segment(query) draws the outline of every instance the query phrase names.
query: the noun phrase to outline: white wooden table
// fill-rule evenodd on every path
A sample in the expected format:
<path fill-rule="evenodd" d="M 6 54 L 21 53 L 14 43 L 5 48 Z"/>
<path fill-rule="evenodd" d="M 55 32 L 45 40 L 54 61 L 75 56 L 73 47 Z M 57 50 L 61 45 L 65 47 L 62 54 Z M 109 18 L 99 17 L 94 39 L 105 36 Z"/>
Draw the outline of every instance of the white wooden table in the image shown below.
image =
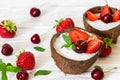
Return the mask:
<path fill-rule="evenodd" d="M 100 65 L 106 71 L 114 67 L 117 67 L 118 69 L 113 70 L 107 73 L 105 73 L 105 76 L 103 80 L 120 80 L 120 38 L 119 36 L 117 44 L 114 45 L 113 50 L 111 55 L 105 58 L 99 58 L 91 68 L 86 72 L 82 74 L 78 75 L 67 75 L 65 76 L 63 72 L 61 72 L 55 64 L 52 58 L 51 59 L 50 45 L 49 47 L 50 40 L 53 34 L 55 34 L 51 30 L 53 27 L 55 23 L 55 20 L 58 19 L 62 18 L 69 17 L 73 18 L 74 21 L 76 26 L 83 28 L 84 28 L 83 22 L 82 19 L 82 14 L 88 9 L 92 7 L 100 5 L 104 6 L 106 4 L 104 0 L 0 0 L 0 21 L 7 19 L 9 19 L 17 23 L 17 33 L 15 37 L 11 39 L 4 39 L 0 37 L 0 46 L 2 46 L 2 44 L 7 43 L 11 44 L 13 46 L 14 50 L 13 54 L 10 56 L 3 56 L 0 52 L 0 59 L 7 63 L 9 62 L 13 64 L 14 65 L 16 65 L 16 59 L 17 59 L 15 55 L 19 53 L 22 50 L 30 51 L 34 53 L 36 62 L 35 68 L 33 70 L 29 71 L 29 80 L 92 80 L 90 74 L 92 70 L 94 65 Z M 40 69 L 48 69 L 52 71 L 51 75 L 43 76 L 34 77 L 35 70 L 36 71 Z M 29 12 L 32 7 L 36 7 L 40 9 L 41 11 L 41 16 L 34 18 L 30 16 Z M 33 44 L 30 42 L 30 38 L 34 33 L 38 33 L 41 37 L 41 41 L 42 40 L 40 44 Z M 118 0 L 108 0 L 109 7 L 110 6 L 115 7 L 119 9 L 120 9 L 120 1 Z M 45 48 L 47 50 L 44 52 L 39 52 L 34 50 L 33 47 L 35 46 L 40 46 Z M 8 73 L 8 79 L 11 80 L 17 80 L 16 78 L 16 74 L 14 73 Z M 1 77 L 1 73 L 0 71 L 0 75 Z"/>

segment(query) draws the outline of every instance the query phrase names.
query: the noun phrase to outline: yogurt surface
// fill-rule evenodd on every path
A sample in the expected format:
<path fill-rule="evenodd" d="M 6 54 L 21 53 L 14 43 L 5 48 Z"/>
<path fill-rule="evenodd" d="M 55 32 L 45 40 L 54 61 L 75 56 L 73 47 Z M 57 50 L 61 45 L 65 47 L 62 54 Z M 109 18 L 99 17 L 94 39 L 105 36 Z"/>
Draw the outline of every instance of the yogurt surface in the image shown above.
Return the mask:
<path fill-rule="evenodd" d="M 106 23 L 102 22 L 101 20 L 91 21 L 87 19 L 88 24 L 89 24 L 94 28 L 98 30 L 103 31 L 111 29 L 119 25 L 120 25 L 120 20 L 116 22 Z"/>
<path fill-rule="evenodd" d="M 62 37 L 62 33 L 56 40 L 54 43 L 54 47 L 59 54 L 69 59 L 76 60 L 76 61 L 80 61 L 89 59 L 95 55 L 96 54 L 98 53 L 89 54 L 81 53 L 77 53 L 73 50 L 72 49 L 71 47 L 67 48 L 63 47 L 62 49 L 61 46 L 66 43 Z M 67 35 L 69 34 L 65 33 L 63 34 Z"/>

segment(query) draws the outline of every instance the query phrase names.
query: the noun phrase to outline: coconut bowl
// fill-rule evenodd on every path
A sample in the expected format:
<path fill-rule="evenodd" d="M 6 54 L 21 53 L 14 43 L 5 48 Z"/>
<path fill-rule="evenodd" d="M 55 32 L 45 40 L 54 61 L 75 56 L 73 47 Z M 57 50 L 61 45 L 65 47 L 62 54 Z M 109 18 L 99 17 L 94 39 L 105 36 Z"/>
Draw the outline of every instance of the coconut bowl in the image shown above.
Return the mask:
<path fill-rule="evenodd" d="M 88 70 L 94 63 L 97 59 L 98 58 L 100 49 L 96 52 L 98 53 L 96 54 L 92 57 L 87 60 L 78 61 L 70 59 L 65 57 L 60 54 L 58 53 L 60 52 L 57 52 L 54 46 L 54 44 L 57 38 L 63 33 L 67 32 L 72 29 L 73 29 L 75 28 L 70 28 L 60 33 L 58 33 L 54 34 L 54 35 L 51 40 L 50 44 L 51 50 L 51 55 L 53 59 L 55 62 L 55 63 L 61 71 L 62 71 L 66 74 L 80 74 Z M 80 28 L 74 27 L 77 29 L 82 29 Z M 84 30 L 83 28 L 82 30 Z"/>
<path fill-rule="evenodd" d="M 120 24 L 111 29 L 102 31 L 99 30 L 94 28 L 96 26 L 92 26 L 87 22 L 87 18 L 86 11 L 83 15 L 83 20 L 85 29 L 89 32 L 91 32 L 101 36 L 107 37 L 113 40 L 113 43 L 116 43 L 117 41 L 117 39 L 120 34 Z M 103 8 L 105 6 L 98 6 L 88 9 L 90 11 L 95 14 L 99 14 Z M 117 8 L 109 7 L 112 14 L 114 14 L 117 10 Z M 101 26 L 101 25 L 100 24 L 100 26 Z"/>

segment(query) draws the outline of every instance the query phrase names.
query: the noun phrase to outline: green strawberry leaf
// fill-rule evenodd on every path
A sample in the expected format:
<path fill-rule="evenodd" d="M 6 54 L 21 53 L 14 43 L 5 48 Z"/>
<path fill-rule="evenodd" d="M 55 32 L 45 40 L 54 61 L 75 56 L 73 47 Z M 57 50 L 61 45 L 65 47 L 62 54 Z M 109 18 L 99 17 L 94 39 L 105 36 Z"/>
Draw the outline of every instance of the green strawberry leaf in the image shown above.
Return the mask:
<path fill-rule="evenodd" d="M 10 20 L 4 20 L 3 24 L 2 25 L 4 29 L 5 27 L 8 31 L 12 32 L 16 32 L 16 27 L 15 26 L 17 25 Z"/>
<path fill-rule="evenodd" d="M 111 47 L 112 47 L 112 39 L 108 38 L 104 38 L 104 42 L 106 43 L 106 48 Z"/>
<path fill-rule="evenodd" d="M 33 48 L 35 49 L 35 50 L 43 52 L 45 51 L 45 49 L 41 47 L 37 46 Z"/>
<path fill-rule="evenodd" d="M 51 73 L 51 71 L 49 70 L 38 70 L 34 75 L 34 76 L 43 75 L 47 75 Z"/>
<path fill-rule="evenodd" d="M 18 71 L 23 70 L 19 67 L 11 65 L 13 64 L 8 63 L 6 67 L 6 70 L 12 72 L 20 72 Z"/>

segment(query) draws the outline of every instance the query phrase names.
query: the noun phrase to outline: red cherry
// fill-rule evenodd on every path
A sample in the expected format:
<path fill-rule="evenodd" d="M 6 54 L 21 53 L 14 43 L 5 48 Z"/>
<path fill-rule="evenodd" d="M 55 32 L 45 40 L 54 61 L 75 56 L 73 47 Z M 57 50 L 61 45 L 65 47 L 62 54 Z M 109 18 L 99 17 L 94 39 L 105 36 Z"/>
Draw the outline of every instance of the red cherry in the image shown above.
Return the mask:
<path fill-rule="evenodd" d="M 36 17 L 40 16 L 41 12 L 38 8 L 35 7 L 31 8 L 30 13 L 30 14 L 32 17 Z"/>
<path fill-rule="evenodd" d="M 102 80 L 102 79 L 104 76 L 104 74 L 102 70 L 98 69 L 94 69 L 91 74 L 92 78 L 96 80 Z"/>
<path fill-rule="evenodd" d="M 31 38 L 31 42 L 35 44 L 41 43 L 40 42 L 40 36 L 38 34 L 34 34 Z"/>
<path fill-rule="evenodd" d="M 13 49 L 11 45 L 6 43 L 4 44 L 3 44 L 2 48 L 1 53 L 6 56 L 9 55 L 11 55 L 13 51 Z"/>
<path fill-rule="evenodd" d="M 76 47 L 75 52 L 79 53 L 86 52 L 87 48 L 88 47 L 87 42 L 86 42 L 82 40 L 78 40 L 77 42 L 76 40 L 75 47 Z"/>
<path fill-rule="evenodd" d="M 28 74 L 25 70 L 21 70 L 23 71 L 18 72 L 16 76 L 17 79 L 20 80 L 28 80 L 29 75 Z"/>
<path fill-rule="evenodd" d="M 113 18 L 111 14 L 105 14 L 99 18 L 105 23 L 113 22 Z"/>

